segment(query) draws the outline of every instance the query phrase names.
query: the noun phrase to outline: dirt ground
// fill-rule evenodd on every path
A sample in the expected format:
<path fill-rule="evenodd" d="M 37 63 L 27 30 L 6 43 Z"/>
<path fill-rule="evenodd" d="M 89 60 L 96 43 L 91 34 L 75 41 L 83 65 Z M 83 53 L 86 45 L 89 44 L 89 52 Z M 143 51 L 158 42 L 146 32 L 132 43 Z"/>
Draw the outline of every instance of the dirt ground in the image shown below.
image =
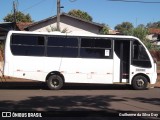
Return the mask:
<path fill-rule="evenodd" d="M 160 89 L 160 81 L 158 81 L 155 85 L 155 87 L 159 87 Z"/>
<path fill-rule="evenodd" d="M 156 84 L 155 85 L 156 87 L 160 87 L 160 70 L 157 70 L 157 75 L 158 75 Z"/>

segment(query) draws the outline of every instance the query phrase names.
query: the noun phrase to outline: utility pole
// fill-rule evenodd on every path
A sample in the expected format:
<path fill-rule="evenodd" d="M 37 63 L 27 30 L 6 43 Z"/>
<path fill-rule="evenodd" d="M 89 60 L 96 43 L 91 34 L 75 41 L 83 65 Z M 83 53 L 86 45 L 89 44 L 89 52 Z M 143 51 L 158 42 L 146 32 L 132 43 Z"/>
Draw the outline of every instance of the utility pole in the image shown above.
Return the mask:
<path fill-rule="evenodd" d="M 14 31 L 16 28 L 16 5 L 15 1 L 13 1 L 13 5 L 14 17 L 14 23 L 13 21 L 14 25 Z"/>
<path fill-rule="evenodd" d="M 60 11 L 61 7 L 60 4 L 60 0 L 57 0 L 57 31 L 60 31 Z"/>

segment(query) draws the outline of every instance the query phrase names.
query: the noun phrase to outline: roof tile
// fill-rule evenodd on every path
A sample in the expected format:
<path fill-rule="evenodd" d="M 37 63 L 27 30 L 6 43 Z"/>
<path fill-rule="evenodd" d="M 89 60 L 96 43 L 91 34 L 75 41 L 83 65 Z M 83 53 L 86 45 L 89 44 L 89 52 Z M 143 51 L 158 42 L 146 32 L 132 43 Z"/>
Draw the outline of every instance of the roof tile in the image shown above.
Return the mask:
<path fill-rule="evenodd" d="M 149 31 L 150 34 L 160 34 L 160 29 L 156 28 L 150 28 Z"/>
<path fill-rule="evenodd" d="M 31 22 L 19 22 L 15 24 L 17 25 L 17 27 L 22 31 L 24 31 L 24 27 L 25 28 L 32 24 Z"/>

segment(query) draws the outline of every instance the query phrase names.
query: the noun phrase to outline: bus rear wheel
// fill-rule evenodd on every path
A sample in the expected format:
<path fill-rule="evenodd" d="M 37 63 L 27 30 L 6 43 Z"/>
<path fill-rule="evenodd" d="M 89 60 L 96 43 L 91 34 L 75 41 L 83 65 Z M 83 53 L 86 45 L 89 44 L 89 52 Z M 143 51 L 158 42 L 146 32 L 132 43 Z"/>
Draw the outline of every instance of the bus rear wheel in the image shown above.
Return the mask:
<path fill-rule="evenodd" d="M 136 76 L 133 78 L 132 85 L 134 89 L 139 90 L 143 90 L 147 89 L 148 82 L 147 78 L 141 75 L 137 75 L 139 76 Z"/>
<path fill-rule="evenodd" d="M 53 90 L 57 90 L 61 89 L 61 88 L 63 85 L 63 80 L 61 76 L 57 75 L 53 74 L 55 75 L 52 75 L 48 78 L 47 83 L 47 87 L 48 85 L 49 89 Z"/>

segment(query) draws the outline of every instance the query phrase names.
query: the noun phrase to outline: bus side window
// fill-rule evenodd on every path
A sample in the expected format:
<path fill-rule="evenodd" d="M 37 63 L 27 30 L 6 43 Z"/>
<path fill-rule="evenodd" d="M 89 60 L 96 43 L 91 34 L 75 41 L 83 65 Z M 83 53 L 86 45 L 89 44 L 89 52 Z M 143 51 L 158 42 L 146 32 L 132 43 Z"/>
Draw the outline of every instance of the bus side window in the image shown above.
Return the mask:
<path fill-rule="evenodd" d="M 33 36 L 29 35 L 17 34 L 13 34 L 11 38 L 11 51 L 13 55 L 22 56 L 44 56 L 45 47 L 44 43 L 45 45 L 45 40 L 43 36 L 35 36 L 37 35 Z"/>
<path fill-rule="evenodd" d="M 50 57 L 78 57 L 78 38 L 74 37 L 57 36 L 51 36 L 53 37 L 48 37 L 47 50 L 47 56 Z"/>
<path fill-rule="evenodd" d="M 37 39 L 37 43 L 38 41 L 37 45 L 45 45 L 45 42 L 44 37 L 38 36 Z"/>
<path fill-rule="evenodd" d="M 112 41 L 110 39 L 102 38 L 81 38 L 80 56 L 83 58 L 90 58 L 105 59 L 111 59 L 113 58 L 112 45 Z"/>

